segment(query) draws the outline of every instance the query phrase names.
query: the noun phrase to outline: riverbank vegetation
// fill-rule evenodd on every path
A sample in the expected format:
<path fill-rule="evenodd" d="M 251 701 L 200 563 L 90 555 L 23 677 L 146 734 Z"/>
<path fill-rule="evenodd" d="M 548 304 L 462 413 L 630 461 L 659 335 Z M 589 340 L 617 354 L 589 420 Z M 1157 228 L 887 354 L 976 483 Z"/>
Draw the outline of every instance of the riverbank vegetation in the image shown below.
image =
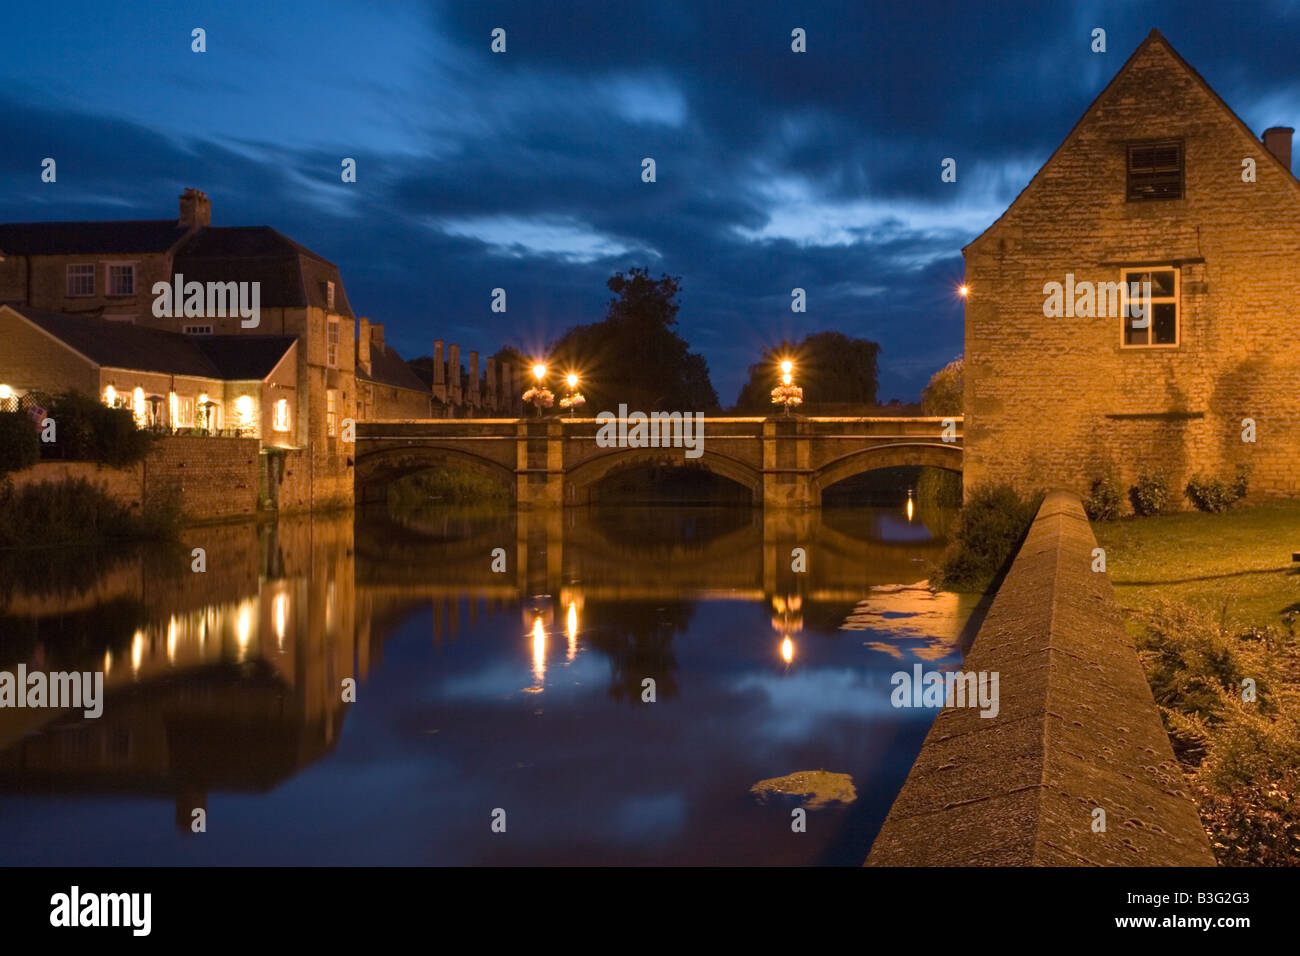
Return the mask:
<path fill-rule="evenodd" d="M 142 513 L 120 503 L 83 478 L 33 483 L 15 489 L 11 481 L 0 485 L 0 549 L 12 550 L 174 539 L 180 523 L 178 510 L 170 505 L 154 507 Z"/>
<path fill-rule="evenodd" d="M 1300 865 L 1300 621 L 1300 575 L 1289 557 L 1300 548 L 1300 501 L 1280 501 L 1215 513 L 1186 513 L 1093 525 L 1121 606 L 1126 610 L 1153 692 L 1219 862 L 1224 865 Z"/>
<path fill-rule="evenodd" d="M 511 504 L 514 500 L 508 488 L 486 476 L 468 470 L 438 467 L 408 475 L 391 483 L 387 491 L 387 505 L 390 512 L 412 511 L 447 505 L 483 505 L 498 506 Z"/>
<path fill-rule="evenodd" d="M 932 586 L 940 590 L 963 592 L 983 592 L 992 588 L 1005 573 L 1025 537 L 1042 500 L 1042 493 L 1023 497 L 1012 487 L 1006 484 L 973 488 L 957 519 L 952 540 L 931 579 Z"/>

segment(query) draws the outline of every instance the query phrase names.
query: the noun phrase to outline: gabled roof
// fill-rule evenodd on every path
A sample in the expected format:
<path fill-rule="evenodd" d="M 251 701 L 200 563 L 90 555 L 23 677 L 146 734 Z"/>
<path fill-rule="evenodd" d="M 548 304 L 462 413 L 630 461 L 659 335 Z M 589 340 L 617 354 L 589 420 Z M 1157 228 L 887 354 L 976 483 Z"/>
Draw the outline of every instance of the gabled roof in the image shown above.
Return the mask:
<path fill-rule="evenodd" d="M 185 236 L 187 229 L 177 219 L 74 222 L 45 222 L 0 224 L 0 249 L 9 254 L 22 256 L 45 255 L 156 253 L 166 252 Z"/>
<path fill-rule="evenodd" d="M 367 374 L 359 364 L 356 371 L 357 378 L 364 381 L 428 393 L 429 389 L 421 379 L 393 348 L 372 342 L 370 349 L 371 361 L 371 371 Z"/>
<path fill-rule="evenodd" d="M 47 312 L 11 304 L 7 307 L 98 366 L 144 372 L 191 376 L 223 380 L 260 380 L 266 377 L 296 341 L 293 336 L 193 336 L 98 318 Z"/>
<path fill-rule="evenodd" d="M 1183 70 L 1199 85 L 1236 125 L 1245 137 L 1270 159 L 1276 167 L 1286 173 L 1287 179 L 1300 193 L 1300 179 L 1267 149 L 1249 127 L 1226 103 L 1199 73 L 1183 58 L 1158 29 L 1153 28 L 1102 90 L 1087 107 L 1065 137 L 1022 190 L 995 221 L 962 249 L 963 253 L 999 224 L 1020 201 L 1071 140 L 1079 129 L 1116 84 L 1154 41 L 1159 41 Z"/>

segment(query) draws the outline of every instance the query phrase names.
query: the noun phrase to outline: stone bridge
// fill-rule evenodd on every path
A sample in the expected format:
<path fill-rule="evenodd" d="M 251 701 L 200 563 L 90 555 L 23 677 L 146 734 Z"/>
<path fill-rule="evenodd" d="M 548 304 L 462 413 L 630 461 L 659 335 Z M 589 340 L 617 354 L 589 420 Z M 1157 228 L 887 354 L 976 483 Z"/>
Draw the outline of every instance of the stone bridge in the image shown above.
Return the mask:
<path fill-rule="evenodd" d="M 356 496 L 359 503 L 383 500 L 387 484 L 404 475 L 442 465 L 458 466 L 488 477 L 508 487 L 521 507 L 589 504 L 594 486 L 619 471 L 650 466 L 699 467 L 748 489 L 752 503 L 766 507 L 820 508 L 822 491 L 840 481 L 868 471 L 898 466 L 928 466 L 960 471 L 962 459 L 961 417 L 793 417 L 706 417 L 699 457 L 688 458 L 683 447 L 602 447 L 596 440 L 602 423 L 594 419 L 470 419 L 373 421 L 357 423 Z"/>

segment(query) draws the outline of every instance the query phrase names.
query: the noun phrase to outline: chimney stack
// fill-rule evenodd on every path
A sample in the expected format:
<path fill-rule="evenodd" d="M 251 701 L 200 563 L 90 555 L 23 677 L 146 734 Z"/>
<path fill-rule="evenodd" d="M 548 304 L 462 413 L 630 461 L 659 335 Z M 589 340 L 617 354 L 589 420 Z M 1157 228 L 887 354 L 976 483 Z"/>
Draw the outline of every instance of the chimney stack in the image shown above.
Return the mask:
<path fill-rule="evenodd" d="M 450 344 L 449 349 L 448 372 L 451 403 L 459 407 L 462 403 L 462 383 L 460 361 L 460 348 L 458 344 Z"/>
<path fill-rule="evenodd" d="M 486 382 L 485 387 L 486 395 L 485 404 L 492 411 L 499 411 L 500 401 L 497 386 L 496 367 L 498 362 L 490 357 L 486 361 Z"/>
<path fill-rule="evenodd" d="M 381 323 L 370 323 L 370 331 L 371 341 L 374 347 L 378 349 L 382 352 L 385 348 L 384 331 L 384 325 Z"/>
<path fill-rule="evenodd" d="M 1292 171 L 1292 139 L 1295 129 L 1288 127 L 1273 127 L 1263 132 L 1262 141 L 1268 151 L 1274 155 L 1288 171 Z"/>
<path fill-rule="evenodd" d="M 435 340 L 433 359 L 433 384 L 432 388 L 434 396 L 441 402 L 445 404 L 447 397 L 446 382 L 445 378 L 444 345 L 443 340 Z"/>
<path fill-rule="evenodd" d="M 469 364 L 469 387 L 468 404 L 473 408 L 478 408 L 481 403 L 480 400 L 481 392 L 479 378 L 479 355 L 477 351 L 471 350 Z"/>
<path fill-rule="evenodd" d="M 211 213 L 210 202 L 205 192 L 192 188 L 188 188 L 180 195 L 180 223 L 188 228 L 207 227 L 211 226 Z"/>
<path fill-rule="evenodd" d="M 361 316 L 358 320 L 359 326 L 359 333 L 357 349 L 357 365 L 367 374 L 371 374 L 371 355 L 370 320 Z"/>

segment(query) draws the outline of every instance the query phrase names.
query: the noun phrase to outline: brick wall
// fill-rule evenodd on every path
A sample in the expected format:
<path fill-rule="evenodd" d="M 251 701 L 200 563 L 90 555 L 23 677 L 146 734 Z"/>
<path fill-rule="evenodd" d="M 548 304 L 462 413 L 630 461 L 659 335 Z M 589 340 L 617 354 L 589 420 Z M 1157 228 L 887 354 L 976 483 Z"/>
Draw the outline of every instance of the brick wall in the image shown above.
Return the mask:
<path fill-rule="evenodd" d="M 1253 466 L 1252 496 L 1300 495 L 1300 387 L 1300 331 L 1290 303 L 1300 282 L 1300 187 L 1157 37 L 1139 51 L 1008 212 L 964 251 L 971 294 L 966 304 L 965 486 L 1006 480 L 1024 489 L 1056 486 L 1086 493 L 1091 480 L 1112 465 L 1126 489 L 1143 470 L 1168 470 L 1179 498 L 1189 476 L 1198 471 L 1225 475 L 1241 463 Z M 1176 349 L 1120 349 L 1121 318 L 1044 318 L 1046 281 L 1119 282 L 1121 264 L 1171 262 L 1182 259 L 1179 345 Z M 1132 140 L 1178 138 L 1184 141 L 1185 199 L 1126 202 L 1126 144 Z M 1255 445 L 1240 440 L 1243 418 L 1254 418 L 1259 433 Z M 1257 182 L 1242 182 L 1242 160 L 1255 160 Z"/>
<path fill-rule="evenodd" d="M 240 438 L 178 437 L 162 439 L 144 463 L 144 501 L 165 500 L 167 496 L 177 495 L 183 513 L 188 520 L 210 520 L 255 515 L 257 507 L 259 457 L 257 440 Z"/>

